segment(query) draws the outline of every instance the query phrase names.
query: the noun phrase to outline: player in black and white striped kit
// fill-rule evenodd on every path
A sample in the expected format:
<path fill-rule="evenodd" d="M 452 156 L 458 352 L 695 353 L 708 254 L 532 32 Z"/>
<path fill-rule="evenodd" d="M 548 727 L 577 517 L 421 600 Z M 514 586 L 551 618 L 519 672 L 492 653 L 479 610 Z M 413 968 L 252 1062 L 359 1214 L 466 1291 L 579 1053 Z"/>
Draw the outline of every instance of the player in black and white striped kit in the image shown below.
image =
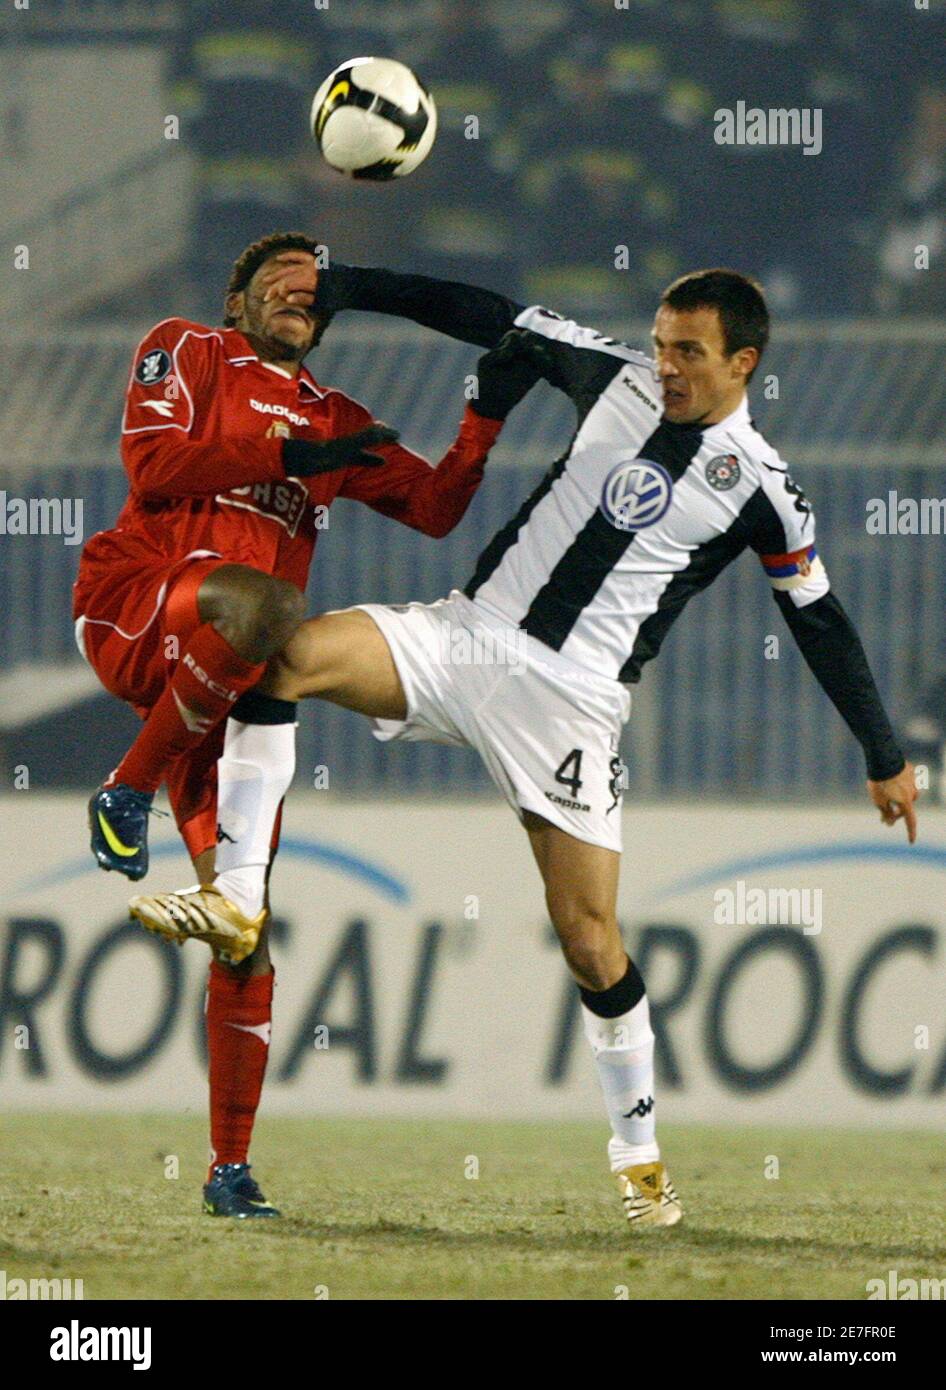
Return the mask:
<path fill-rule="evenodd" d="M 682 1212 L 655 1139 L 653 1044 L 644 983 L 623 947 L 616 919 L 622 779 L 617 740 L 630 712 L 630 690 L 687 601 L 747 548 L 758 554 L 782 612 L 809 665 L 865 750 L 870 795 L 888 825 L 904 817 L 911 842 L 916 836 L 913 771 L 899 749 L 855 630 L 834 595 L 816 549 L 813 508 L 748 414 L 746 388 L 768 340 L 768 315 L 759 287 L 734 271 L 700 271 L 675 282 L 663 295 L 655 317 L 653 358 L 539 307 L 525 308 L 486 290 L 386 271 L 337 266 L 315 279 L 301 260 L 280 288 L 329 313 L 352 307 L 399 314 L 464 340 L 492 348 L 504 339 L 510 362 L 509 391 L 484 412 L 504 415 L 540 375 L 567 393 L 577 408 L 577 429 L 566 452 L 483 552 L 466 587 L 435 604 L 367 605 L 307 621 L 263 680 L 276 701 L 319 695 L 372 717 L 378 736 L 473 745 L 525 827 L 544 881 L 549 912 L 581 994 L 583 1023 L 595 1055 L 612 1129 L 608 1152 L 633 1229 L 676 1224 Z"/>

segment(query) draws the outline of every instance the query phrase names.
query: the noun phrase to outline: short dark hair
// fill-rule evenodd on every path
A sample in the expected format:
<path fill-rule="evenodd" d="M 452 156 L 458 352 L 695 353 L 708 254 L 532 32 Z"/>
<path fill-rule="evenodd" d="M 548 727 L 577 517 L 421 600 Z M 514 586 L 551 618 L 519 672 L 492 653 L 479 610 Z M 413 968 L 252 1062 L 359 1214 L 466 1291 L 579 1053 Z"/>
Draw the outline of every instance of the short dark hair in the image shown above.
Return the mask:
<path fill-rule="evenodd" d="M 678 278 L 664 290 L 659 303 L 673 309 L 686 311 L 704 307 L 716 309 L 719 315 L 726 355 L 730 356 L 743 347 L 756 347 L 761 358 L 769 339 L 770 319 L 761 286 L 753 279 L 738 272 L 721 268 L 689 272 Z M 750 371 L 747 381 L 753 376 Z"/>
<path fill-rule="evenodd" d="M 225 293 L 227 298 L 233 293 L 243 291 L 261 265 L 272 256 L 287 250 L 306 250 L 315 256 L 318 244 L 312 237 L 300 232 L 276 232 L 259 239 L 245 249 L 234 263 Z M 237 321 L 226 311 L 225 305 L 223 322 L 225 327 L 233 327 Z"/>

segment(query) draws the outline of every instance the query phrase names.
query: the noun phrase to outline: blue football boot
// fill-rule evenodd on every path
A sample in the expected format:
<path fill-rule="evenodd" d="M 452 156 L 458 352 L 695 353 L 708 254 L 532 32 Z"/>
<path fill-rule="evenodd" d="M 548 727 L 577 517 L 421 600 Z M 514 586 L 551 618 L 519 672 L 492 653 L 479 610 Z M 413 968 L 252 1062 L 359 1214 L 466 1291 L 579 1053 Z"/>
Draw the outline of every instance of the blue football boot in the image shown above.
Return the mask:
<path fill-rule="evenodd" d="M 241 1219 L 265 1217 L 278 1217 L 282 1213 L 266 1200 L 256 1181 L 252 1178 L 249 1165 L 245 1163 L 214 1164 L 211 1179 L 203 1187 L 203 1209 L 206 1214 Z"/>
<path fill-rule="evenodd" d="M 115 870 L 136 881 L 144 877 L 148 868 L 147 829 L 154 794 L 139 792 L 124 784 L 101 787 L 88 802 L 88 813 L 91 836 L 91 848 L 100 868 L 108 871 Z"/>

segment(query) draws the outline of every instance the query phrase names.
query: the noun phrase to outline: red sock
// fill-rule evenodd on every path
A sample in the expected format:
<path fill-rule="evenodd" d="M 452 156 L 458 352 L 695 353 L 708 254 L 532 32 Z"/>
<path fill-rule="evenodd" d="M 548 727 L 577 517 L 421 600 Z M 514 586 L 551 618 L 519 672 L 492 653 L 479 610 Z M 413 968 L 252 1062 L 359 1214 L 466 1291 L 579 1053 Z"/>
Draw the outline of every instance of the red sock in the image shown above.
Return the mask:
<path fill-rule="evenodd" d="M 206 1014 L 209 1067 L 211 1141 L 211 1163 L 245 1163 L 268 1058 L 274 974 L 241 977 L 213 961 L 209 973 Z"/>
<path fill-rule="evenodd" d="M 108 784 L 123 783 L 143 792 L 155 792 L 163 780 L 167 766 L 173 759 L 197 745 L 228 712 L 237 698 L 258 681 L 265 667 L 265 663 L 251 665 L 240 657 L 209 622 L 197 629 L 190 639 L 170 682 L 150 712 L 142 729 L 134 743 L 108 780 Z"/>

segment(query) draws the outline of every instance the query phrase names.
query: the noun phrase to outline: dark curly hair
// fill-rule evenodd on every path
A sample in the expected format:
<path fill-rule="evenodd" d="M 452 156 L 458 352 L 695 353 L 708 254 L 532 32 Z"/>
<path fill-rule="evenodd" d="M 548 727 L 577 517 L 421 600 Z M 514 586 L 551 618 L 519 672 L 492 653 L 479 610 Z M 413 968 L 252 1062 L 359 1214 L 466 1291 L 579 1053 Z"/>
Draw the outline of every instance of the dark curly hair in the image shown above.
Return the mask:
<path fill-rule="evenodd" d="M 300 232 L 276 232 L 259 239 L 245 249 L 234 263 L 227 286 L 226 299 L 233 293 L 243 291 L 261 265 L 272 256 L 287 250 L 305 250 L 315 256 L 318 244 L 312 237 Z M 233 327 L 237 320 L 227 313 L 225 300 L 223 323 L 225 327 Z"/>

